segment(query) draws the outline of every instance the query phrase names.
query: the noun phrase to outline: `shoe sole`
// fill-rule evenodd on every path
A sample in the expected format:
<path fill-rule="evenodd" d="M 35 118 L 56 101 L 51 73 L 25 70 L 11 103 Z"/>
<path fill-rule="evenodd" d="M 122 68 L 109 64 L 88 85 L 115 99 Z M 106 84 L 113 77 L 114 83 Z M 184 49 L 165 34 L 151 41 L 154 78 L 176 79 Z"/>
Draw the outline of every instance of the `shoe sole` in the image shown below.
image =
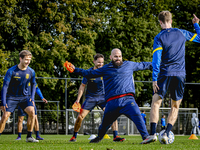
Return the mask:
<path fill-rule="evenodd" d="M 153 140 L 143 143 L 139 143 L 142 144 L 149 144 L 149 143 L 157 141 L 158 140 L 154 139 Z"/>
<path fill-rule="evenodd" d="M 115 141 L 113 139 L 113 142 L 121 142 L 125 141 L 125 139 L 121 139 L 123 140 Z"/>

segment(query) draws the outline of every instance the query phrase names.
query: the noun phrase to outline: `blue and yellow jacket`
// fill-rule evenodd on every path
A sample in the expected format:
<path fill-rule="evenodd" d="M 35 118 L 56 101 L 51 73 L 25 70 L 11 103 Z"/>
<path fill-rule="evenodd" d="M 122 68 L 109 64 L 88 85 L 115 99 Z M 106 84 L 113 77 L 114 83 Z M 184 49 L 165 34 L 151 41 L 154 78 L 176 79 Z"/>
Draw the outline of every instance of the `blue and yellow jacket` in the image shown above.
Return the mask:
<path fill-rule="evenodd" d="M 185 43 L 186 41 L 190 41 L 200 43 L 200 30 L 199 26 L 196 22 L 194 25 L 197 34 L 189 32 L 190 31 L 174 28 L 170 28 L 161 30 L 161 32 L 154 38 L 153 51 L 153 62 L 152 60 L 153 71 L 152 75 L 153 81 L 157 81 L 158 75 L 163 76 L 161 75 L 170 76 L 184 76 L 186 75 L 185 66 Z"/>
<path fill-rule="evenodd" d="M 151 69 L 152 67 L 152 63 L 150 62 L 139 62 L 141 63 L 129 61 L 124 61 L 122 65 L 116 68 L 113 65 L 111 61 L 110 63 L 105 65 L 101 68 L 93 70 L 86 70 L 78 68 L 75 68 L 74 73 L 77 74 L 81 75 L 87 78 L 92 78 L 103 77 L 104 86 L 105 90 L 105 100 L 106 100 L 112 97 L 124 94 L 131 93 L 135 94 L 135 90 L 133 76 L 133 72 L 136 71 L 140 70 Z"/>

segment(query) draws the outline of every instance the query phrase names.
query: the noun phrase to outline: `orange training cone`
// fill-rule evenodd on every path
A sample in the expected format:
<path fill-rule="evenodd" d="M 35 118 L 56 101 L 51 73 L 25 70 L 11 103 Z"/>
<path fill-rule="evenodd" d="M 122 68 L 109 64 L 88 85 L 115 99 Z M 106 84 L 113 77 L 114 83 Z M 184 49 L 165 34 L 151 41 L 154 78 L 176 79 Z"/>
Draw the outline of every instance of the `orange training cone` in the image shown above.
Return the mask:
<path fill-rule="evenodd" d="M 196 135 L 194 134 L 193 134 L 188 138 L 191 139 L 198 139 Z"/>

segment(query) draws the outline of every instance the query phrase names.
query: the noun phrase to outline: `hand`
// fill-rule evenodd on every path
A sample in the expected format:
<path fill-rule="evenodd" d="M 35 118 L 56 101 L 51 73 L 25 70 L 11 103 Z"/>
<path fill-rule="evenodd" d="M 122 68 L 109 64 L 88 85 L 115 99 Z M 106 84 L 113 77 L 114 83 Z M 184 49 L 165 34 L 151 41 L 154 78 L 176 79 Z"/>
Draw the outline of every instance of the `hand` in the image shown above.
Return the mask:
<path fill-rule="evenodd" d="M 30 98 L 30 102 L 32 102 L 33 106 L 35 106 L 35 102 L 31 100 L 33 99 Z"/>
<path fill-rule="evenodd" d="M 157 84 L 157 81 L 153 81 L 153 89 L 154 93 L 158 93 L 156 92 L 160 89 L 159 88 Z"/>
<path fill-rule="evenodd" d="M 192 20 L 193 25 L 195 23 L 199 23 L 199 18 L 197 18 L 195 14 L 193 14 L 194 18 Z"/>
<path fill-rule="evenodd" d="M 73 103 L 79 103 L 80 100 L 77 100 Z"/>
<path fill-rule="evenodd" d="M 6 106 L 1 106 L 0 108 L 4 114 L 6 112 L 6 108 L 8 108 L 7 103 Z"/>
<path fill-rule="evenodd" d="M 48 101 L 44 98 L 42 100 L 44 103 L 48 103 Z"/>
<path fill-rule="evenodd" d="M 64 65 L 69 72 L 72 73 L 74 72 L 75 68 L 75 66 L 71 63 L 67 61 L 64 63 Z"/>

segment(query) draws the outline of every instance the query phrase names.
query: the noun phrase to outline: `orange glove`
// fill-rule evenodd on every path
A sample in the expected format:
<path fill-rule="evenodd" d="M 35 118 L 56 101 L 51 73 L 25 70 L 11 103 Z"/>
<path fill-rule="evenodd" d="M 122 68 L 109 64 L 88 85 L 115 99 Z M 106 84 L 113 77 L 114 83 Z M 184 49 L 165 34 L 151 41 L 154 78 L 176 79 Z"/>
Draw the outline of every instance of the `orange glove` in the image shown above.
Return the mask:
<path fill-rule="evenodd" d="M 73 73 L 74 71 L 73 64 L 69 63 L 71 62 L 66 61 L 64 64 L 64 65 L 70 73 Z"/>
<path fill-rule="evenodd" d="M 81 108 L 81 107 L 80 103 L 76 103 L 78 102 L 74 103 L 72 106 L 72 109 L 77 112 L 80 112 Z"/>

